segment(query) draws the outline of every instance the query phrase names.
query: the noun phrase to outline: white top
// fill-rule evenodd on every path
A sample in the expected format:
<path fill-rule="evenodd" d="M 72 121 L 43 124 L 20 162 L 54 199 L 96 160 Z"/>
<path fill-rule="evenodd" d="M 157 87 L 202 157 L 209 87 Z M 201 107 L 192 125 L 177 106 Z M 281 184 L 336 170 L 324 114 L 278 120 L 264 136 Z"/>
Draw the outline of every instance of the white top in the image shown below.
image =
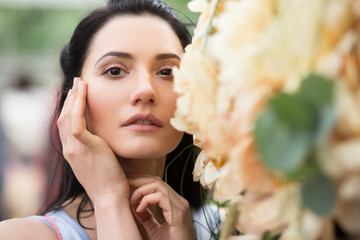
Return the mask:
<path fill-rule="evenodd" d="M 209 205 L 202 208 L 196 209 L 191 209 L 197 238 L 199 240 L 208 240 L 215 239 L 213 232 L 218 232 L 220 228 L 220 219 L 217 207 L 212 205 Z M 69 216 L 63 209 L 59 209 L 50 212 L 45 215 L 53 220 L 57 227 L 63 240 L 91 240 L 83 228 L 79 224 L 79 223 Z M 56 234 L 54 227 L 50 221 L 43 216 L 32 216 L 28 218 L 37 219 L 42 221 L 49 225 Z"/>

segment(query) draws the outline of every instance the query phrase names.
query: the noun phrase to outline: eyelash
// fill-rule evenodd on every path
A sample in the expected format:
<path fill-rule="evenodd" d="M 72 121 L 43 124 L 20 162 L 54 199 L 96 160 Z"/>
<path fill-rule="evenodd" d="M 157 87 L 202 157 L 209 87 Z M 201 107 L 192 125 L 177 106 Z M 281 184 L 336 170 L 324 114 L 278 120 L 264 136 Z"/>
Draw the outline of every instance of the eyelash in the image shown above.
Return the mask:
<path fill-rule="evenodd" d="M 127 72 L 120 67 L 116 66 L 109 66 L 103 71 L 102 75 L 107 75 L 113 78 L 117 78 Z M 172 67 L 168 67 L 160 70 L 157 74 L 161 76 L 161 77 L 166 79 L 167 80 L 173 80 L 173 71 Z M 119 72 L 116 74 L 111 74 L 111 71 L 114 70 L 115 69 Z M 164 72 L 165 70 L 165 74 Z"/>
<path fill-rule="evenodd" d="M 173 80 L 173 69 L 171 68 L 163 68 L 165 69 L 161 69 L 158 73 L 158 75 L 159 75 L 167 80 Z M 170 71 L 170 73 L 169 74 L 161 73 L 164 71 Z"/>
<path fill-rule="evenodd" d="M 107 74 L 108 75 L 111 77 L 115 78 L 125 73 L 125 72 L 121 67 L 115 66 L 111 66 L 107 68 L 106 68 L 103 73 L 103 75 Z M 115 75 L 111 74 L 111 70 L 114 70 L 112 69 L 116 69 L 120 72 L 119 73 Z"/>

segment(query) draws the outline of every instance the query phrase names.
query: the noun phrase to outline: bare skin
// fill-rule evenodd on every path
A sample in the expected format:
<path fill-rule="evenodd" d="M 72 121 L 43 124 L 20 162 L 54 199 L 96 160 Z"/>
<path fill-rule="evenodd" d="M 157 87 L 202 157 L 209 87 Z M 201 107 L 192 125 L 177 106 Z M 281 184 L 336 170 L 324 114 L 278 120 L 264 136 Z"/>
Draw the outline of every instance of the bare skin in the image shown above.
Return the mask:
<path fill-rule="evenodd" d="M 76 78 L 72 89 L 69 93 L 57 123 L 63 147 L 63 154 L 94 205 L 95 214 L 81 219 L 82 224 L 95 230 L 85 230 L 92 240 L 123 239 L 191 240 L 195 238 L 189 203 L 161 180 L 165 165 L 166 155 L 174 149 L 182 137 L 182 133 L 176 131 L 170 124 L 176 104 L 176 96 L 174 92 L 170 73 L 173 67 L 179 67 L 179 57 L 183 51 L 179 40 L 165 21 L 153 16 L 142 15 L 138 16 L 123 16 L 112 19 L 96 34 L 84 64 L 81 78 Z M 26 219 L 15 219 L 0 223 L 0 238 L 10 240 L 27 239 L 54 240 L 58 237 L 46 224 L 38 220 Z M 123 123 L 130 117 L 139 113 L 151 114 L 157 118 L 161 126 L 128 125 Z M 76 213 L 79 203 L 79 198 L 64 209 L 76 221 Z M 108 55 L 114 52 L 126 53 L 126 58 Z M 125 39 L 120 36 L 130 36 Z M 154 35 L 158 37 L 147 38 Z M 142 40 L 148 38 L 147 42 Z"/>

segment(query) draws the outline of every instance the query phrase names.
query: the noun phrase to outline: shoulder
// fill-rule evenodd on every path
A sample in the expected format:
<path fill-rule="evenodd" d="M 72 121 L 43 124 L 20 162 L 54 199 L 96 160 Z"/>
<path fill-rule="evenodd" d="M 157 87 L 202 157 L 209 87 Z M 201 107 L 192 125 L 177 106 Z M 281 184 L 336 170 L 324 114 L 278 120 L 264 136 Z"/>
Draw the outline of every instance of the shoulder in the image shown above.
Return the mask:
<path fill-rule="evenodd" d="M 57 236 L 47 224 L 39 220 L 35 219 L 17 218 L 19 219 L 12 219 L 0 222 L 0 239 L 15 240 L 31 239 L 42 240 L 57 240 Z"/>

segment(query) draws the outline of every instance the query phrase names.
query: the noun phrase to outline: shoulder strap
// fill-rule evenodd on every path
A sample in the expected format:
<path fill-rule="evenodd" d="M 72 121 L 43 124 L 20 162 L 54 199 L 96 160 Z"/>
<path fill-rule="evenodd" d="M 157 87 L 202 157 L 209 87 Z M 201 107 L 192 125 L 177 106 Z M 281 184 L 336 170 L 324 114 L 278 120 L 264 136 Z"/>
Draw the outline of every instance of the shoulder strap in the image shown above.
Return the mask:
<path fill-rule="evenodd" d="M 49 217 L 47 216 L 43 216 L 44 218 L 48 220 L 51 224 L 53 228 L 59 239 L 59 240 L 63 240 L 61 236 L 60 232 L 57 226 L 53 220 Z"/>

